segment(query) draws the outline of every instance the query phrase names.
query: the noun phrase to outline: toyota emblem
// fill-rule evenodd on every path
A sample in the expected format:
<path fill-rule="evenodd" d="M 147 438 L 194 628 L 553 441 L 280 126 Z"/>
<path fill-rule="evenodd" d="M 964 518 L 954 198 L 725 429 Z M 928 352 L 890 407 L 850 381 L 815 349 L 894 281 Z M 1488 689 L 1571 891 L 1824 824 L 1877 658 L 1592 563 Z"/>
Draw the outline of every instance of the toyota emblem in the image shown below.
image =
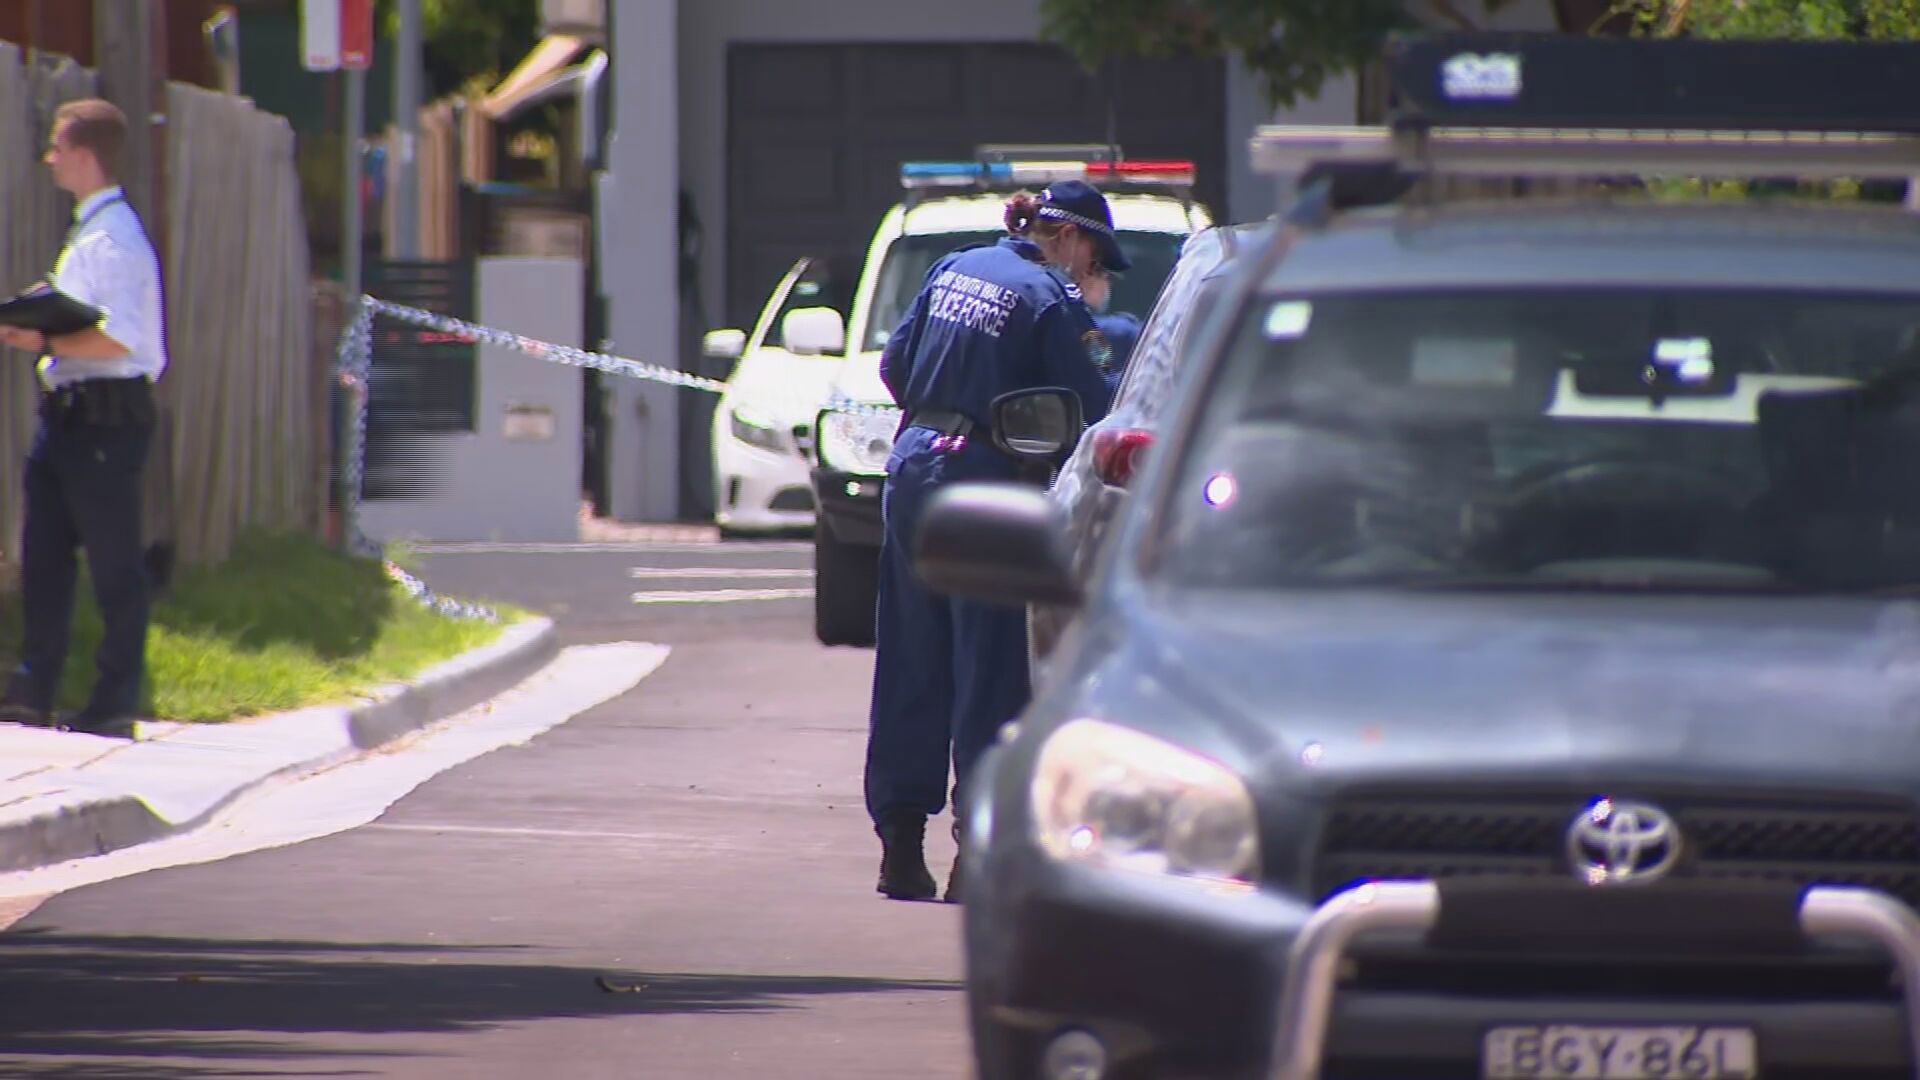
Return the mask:
<path fill-rule="evenodd" d="M 1567 833 L 1567 849 L 1574 874 L 1590 885 L 1644 884 L 1661 879 L 1673 869 L 1681 855 L 1682 839 L 1677 825 L 1669 814 L 1650 804 L 1601 798 L 1591 804 L 1572 820 Z"/>

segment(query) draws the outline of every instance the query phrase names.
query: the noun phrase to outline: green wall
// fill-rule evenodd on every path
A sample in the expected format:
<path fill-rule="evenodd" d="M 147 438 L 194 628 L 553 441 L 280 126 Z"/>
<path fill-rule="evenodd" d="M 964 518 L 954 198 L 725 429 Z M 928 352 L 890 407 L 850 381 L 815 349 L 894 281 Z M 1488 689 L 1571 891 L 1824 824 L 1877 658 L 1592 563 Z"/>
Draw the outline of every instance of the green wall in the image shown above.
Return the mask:
<path fill-rule="evenodd" d="M 249 13 L 241 15 L 240 40 L 242 93 L 254 100 L 260 108 L 287 117 L 295 129 L 304 135 L 339 129 L 338 120 L 328 123 L 344 102 L 344 73 L 313 73 L 302 67 L 299 45 L 299 21 L 297 13 Z M 366 129 L 370 134 L 382 130 L 391 120 L 393 91 L 391 42 L 383 40 L 376 42 L 374 64 L 367 73 Z"/>

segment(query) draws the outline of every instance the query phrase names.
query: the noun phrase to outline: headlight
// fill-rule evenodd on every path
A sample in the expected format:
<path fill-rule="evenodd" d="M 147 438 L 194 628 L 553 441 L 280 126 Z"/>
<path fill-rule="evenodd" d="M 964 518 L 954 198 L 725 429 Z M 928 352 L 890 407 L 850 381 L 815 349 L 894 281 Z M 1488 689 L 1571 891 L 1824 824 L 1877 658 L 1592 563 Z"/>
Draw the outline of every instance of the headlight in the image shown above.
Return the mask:
<path fill-rule="evenodd" d="M 862 412 L 845 412 L 828 409 L 822 411 L 817 422 L 817 444 L 821 463 L 828 467 L 855 474 L 884 475 L 899 422 L 898 410 L 890 410 L 885 414 Z"/>
<path fill-rule="evenodd" d="M 730 412 L 730 430 L 735 439 L 766 450 L 780 451 L 785 448 L 785 436 L 773 422 L 749 411 L 735 407 Z"/>
<path fill-rule="evenodd" d="M 1052 733 L 1041 748 L 1031 792 L 1033 816 L 1040 844 L 1053 858 L 1248 887 L 1258 878 L 1258 830 L 1253 802 L 1242 780 L 1220 764 L 1148 735 L 1099 721 L 1075 720 Z"/>

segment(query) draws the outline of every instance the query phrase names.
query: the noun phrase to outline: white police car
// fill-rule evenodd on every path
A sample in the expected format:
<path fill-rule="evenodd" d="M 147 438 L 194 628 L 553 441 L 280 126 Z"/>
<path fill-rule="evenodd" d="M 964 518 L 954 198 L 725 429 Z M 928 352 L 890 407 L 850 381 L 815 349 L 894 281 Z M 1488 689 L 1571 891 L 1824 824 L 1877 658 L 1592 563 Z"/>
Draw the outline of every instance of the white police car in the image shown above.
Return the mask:
<path fill-rule="evenodd" d="M 935 260 L 962 245 L 994 241 L 1004 235 L 1004 201 L 1013 189 L 1037 190 L 1058 179 L 1084 178 L 1106 193 L 1120 242 L 1134 268 L 1114 281 L 1110 310 L 1147 316 L 1188 235 L 1213 224 L 1206 209 L 1191 200 L 1194 164 L 1184 161 L 1105 161 L 1106 147 L 1039 149 L 982 147 L 977 162 L 907 162 L 901 172 L 908 197 L 888 212 L 874 235 L 853 302 L 845 361 L 833 376 L 829 400 L 818 416 L 812 489 L 817 508 L 815 602 L 817 636 L 823 644 L 864 646 L 873 644 L 878 550 L 881 540 L 880 491 L 899 416 L 879 375 L 879 355 Z M 1062 159 L 1078 151 L 1082 159 Z"/>

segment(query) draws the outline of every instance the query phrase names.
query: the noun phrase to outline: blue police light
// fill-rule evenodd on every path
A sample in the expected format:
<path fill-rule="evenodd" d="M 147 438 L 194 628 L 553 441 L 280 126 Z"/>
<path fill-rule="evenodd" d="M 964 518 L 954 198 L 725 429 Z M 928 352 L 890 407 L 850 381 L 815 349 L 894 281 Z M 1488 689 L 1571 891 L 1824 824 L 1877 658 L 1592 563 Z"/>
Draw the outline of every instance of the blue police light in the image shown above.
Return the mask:
<path fill-rule="evenodd" d="M 923 183 L 937 183 L 943 181 L 950 181 L 958 183 L 970 183 L 976 180 L 981 172 L 981 164 L 973 162 L 908 162 L 901 165 L 901 178 L 904 185 L 913 186 L 916 181 Z"/>
<path fill-rule="evenodd" d="M 952 161 L 948 162 L 906 162 L 901 167 L 901 182 L 904 187 L 962 187 L 1011 179 L 1014 173 L 1010 164 Z"/>

